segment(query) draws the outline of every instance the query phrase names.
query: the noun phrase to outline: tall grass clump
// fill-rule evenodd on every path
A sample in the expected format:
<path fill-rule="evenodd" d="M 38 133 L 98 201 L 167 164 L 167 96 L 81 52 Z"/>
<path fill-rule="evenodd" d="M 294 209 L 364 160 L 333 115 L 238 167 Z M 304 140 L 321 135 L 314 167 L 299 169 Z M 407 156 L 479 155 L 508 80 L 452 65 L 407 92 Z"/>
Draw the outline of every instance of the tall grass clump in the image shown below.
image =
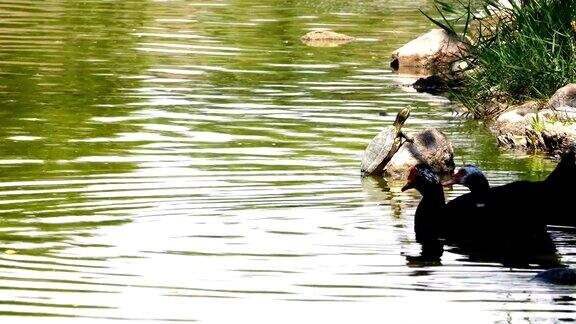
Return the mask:
<path fill-rule="evenodd" d="M 514 104 L 529 100 L 544 100 L 551 96 L 558 88 L 576 81 L 576 0 L 536 0 L 510 1 L 511 5 L 506 6 L 494 0 L 481 0 L 478 6 L 458 0 L 452 4 L 436 1 L 436 8 L 440 15 L 439 19 L 428 16 L 432 21 L 467 44 L 469 48 L 468 54 L 460 59 L 466 63 L 466 70 L 463 74 L 463 87 L 452 91 L 451 95 L 464 104 L 476 118 L 485 118 L 494 117 L 502 112 L 503 104 Z"/>

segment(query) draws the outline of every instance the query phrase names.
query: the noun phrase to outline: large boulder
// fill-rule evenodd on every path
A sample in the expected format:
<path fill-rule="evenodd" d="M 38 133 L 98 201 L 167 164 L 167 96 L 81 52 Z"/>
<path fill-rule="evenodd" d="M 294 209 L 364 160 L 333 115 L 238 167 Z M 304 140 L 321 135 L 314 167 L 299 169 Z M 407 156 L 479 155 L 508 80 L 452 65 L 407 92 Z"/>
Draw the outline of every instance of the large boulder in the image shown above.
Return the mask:
<path fill-rule="evenodd" d="M 391 67 L 396 68 L 407 66 L 416 67 L 423 67 L 436 70 L 450 70 L 450 64 L 464 55 L 467 51 L 467 45 L 464 43 L 450 36 L 447 32 L 442 29 L 434 29 L 429 32 L 420 36 L 406 44 L 392 53 L 392 60 Z"/>
<path fill-rule="evenodd" d="M 405 178 L 408 172 L 411 167 L 420 163 L 425 163 L 429 165 L 440 175 L 452 174 L 454 170 L 455 166 L 453 159 L 453 148 L 446 135 L 437 129 L 425 129 L 425 130 L 412 134 L 413 142 L 405 142 L 388 163 L 384 169 L 384 175 L 394 178 Z"/>

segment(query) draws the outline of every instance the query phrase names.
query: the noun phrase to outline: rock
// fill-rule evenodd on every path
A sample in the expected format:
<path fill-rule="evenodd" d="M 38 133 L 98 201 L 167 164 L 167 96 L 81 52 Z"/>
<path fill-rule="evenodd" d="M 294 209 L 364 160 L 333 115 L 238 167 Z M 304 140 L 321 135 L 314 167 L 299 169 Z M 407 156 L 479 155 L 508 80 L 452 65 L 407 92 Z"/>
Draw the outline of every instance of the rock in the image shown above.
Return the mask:
<path fill-rule="evenodd" d="M 524 149 L 528 151 L 541 151 L 553 154 L 557 154 L 564 151 L 572 146 L 576 138 L 576 124 L 573 119 L 567 118 L 565 113 L 549 109 L 544 109 L 537 112 L 527 112 L 533 111 L 534 107 L 524 107 L 511 110 L 501 115 L 491 127 L 492 132 L 496 134 L 499 144 L 509 148 L 520 149 Z"/>
<path fill-rule="evenodd" d="M 571 145 L 576 137 L 576 125 L 562 117 L 562 113 L 548 109 L 544 109 L 537 112 L 533 112 L 537 105 L 530 105 L 526 104 L 518 107 L 507 112 L 498 117 L 491 127 L 491 131 L 496 134 L 499 144 L 508 148 L 523 149 L 530 151 L 543 151 L 555 154 L 562 151 Z"/>
<path fill-rule="evenodd" d="M 527 148 L 527 139 L 525 135 L 514 135 L 510 133 L 508 133 L 497 136 L 498 143 L 502 146 L 509 148 L 516 149 L 523 148 Z"/>
<path fill-rule="evenodd" d="M 513 110 L 514 111 L 508 111 L 504 113 L 498 117 L 497 122 L 509 124 L 510 123 L 515 123 L 524 122 L 526 116 L 522 114 L 517 111 Z"/>
<path fill-rule="evenodd" d="M 453 73 L 463 73 L 466 71 L 472 70 L 470 65 L 467 61 L 463 60 L 458 60 L 460 61 L 456 61 L 451 64 L 450 71 Z"/>
<path fill-rule="evenodd" d="M 530 113 L 537 113 L 540 108 L 540 104 L 536 101 L 528 101 L 524 103 L 523 104 L 511 107 L 510 111 L 514 111 L 518 114 L 522 116 L 525 116 Z"/>
<path fill-rule="evenodd" d="M 404 66 L 395 66 L 397 67 L 392 66 L 392 67 L 396 72 L 399 76 L 405 77 L 408 76 L 416 78 L 416 79 L 422 77 L 428 77 L 432 75 L 433 74 L 431 70 L 427 68 L 422 67 Z"/>
<path fill-rule="evenodd" d="M 574 126 L 575 125 L 569 126 L 557 123 L 552 123 L 545 121 L 540 121 L 541 125 L 537 127 L 529 127 L 526 129 L 527 147 L 530 151 L 543 151 L 553 154 L 557 154 L 569 150 L 575 142 L 576 136 L 576 130 Z"/>
<path fill-rule="evenodd" d="M 557 90 L 553 96 L 552 96 L 544 107 L 544 109 L 556 109 L 562 106 L 567 106 L 576 109 L 576 84 L 572 83 L 565 86 Z"/>
<path fill-rule="evenodd" d="M 391 67 L 396 67 L 407 66 L 422 67 L 449 71 L 451 63 L 463 56 L 467 51 L 467 47 L 465 43 L 455 39 L 442 29 L 434 29 L 429 32 L 420 36 L 406 44 L 392 53 L 392 60 Z"/>
<path fill-rule="evenodd" d="M 453 159 L 453 149 L 451 144 L 445 134 L 436 129 L 425 129 L 425 130 L 412 134 L 413 142 L 405 142 L 391 159 L 384 169 L 384 175 L 394 178 L 406 178 L 409 168 L 419 163 L 427 163 L 440 175 L 452 174 L 454 170 L 455 166 Z"/>
<path fill-rule="evenodd" d="M 419 92 L 425 92 L 433 94 L 439 94 L 446 91 L 448 88 L 448 84 L 444 79 L 437 75 L 433 75 L 425 78 L 419 78 L 412 86 Z"/>
<path fill-rule="evenodd" d="M 576 285 L 576 270 L 568 268 L 554 268 L 538 273 L 533 279 L 541 281 L 555 284 L 568 285 Z"/>
<path fill-rule="evenodd" d="M 505 147 L 530 151 L 541 151 L 556 155 L 571 148 L 576 141 L 576 84 L 569 84 L 556 92 L 543 107 L 536 101 L 531 101 L 519 106 L 510 107 L 493 122 L 490 129 L 497 137 L 499 144 Z"/>
<path fill-rule="evenodd" d="M 305 44 L 312 47 L 335 47 L 344 44 L 348 43 L 355 40 L 355 38 L 344 34 L 337 33 L 332 31 L 324 30 L 318 30 L 316 31 L 312 31 L 301 37 L 301 41 Z"/>
<path fill-rule="evenodd" d="M 531 113 L 535 116 L 539 106 L 537 102 L 533 101 L 529 101 L 521 105 L 509 107 L 508 110 L 500 115 L 491 126 L 491 130 L 498 136 L 509 134 L 513 136 L 524 136 L 526 128 L 531 123 L 532 119 Z"/>
<path fill-rule="evenodd" d="M 576 107 L 566 106 L 568 105 L 564 105 L 559 107 L 554 110 L 549 109 L 559 120 L 567 122 L 575 122 L 576 120 Z M 541 112 L 543 111 L 545 110 L 541 110 Z"/>

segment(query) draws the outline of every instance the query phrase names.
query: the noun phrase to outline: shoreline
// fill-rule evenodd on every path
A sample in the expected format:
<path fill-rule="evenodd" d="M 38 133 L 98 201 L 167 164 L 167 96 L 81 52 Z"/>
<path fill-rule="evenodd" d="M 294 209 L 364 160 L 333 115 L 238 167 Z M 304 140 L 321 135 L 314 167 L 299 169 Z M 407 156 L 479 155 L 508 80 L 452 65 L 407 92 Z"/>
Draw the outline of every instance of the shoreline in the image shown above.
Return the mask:
<path fill-rule="evenodd" d="M 475 117 L 484 121 L 490 131 L 496 138 L 500 146 L 506 149 L 521 150 L 530 153 L 545 153 L 549 155 L 557 155 L 571 148 L 576 142 L 576 83 L 570 83 L 560 88 L 550 97 L 545 100 L 528 100 L 520 104 L 509 104 L 504 101 L 520 101 L 507 95 L 503 97 L 507 100 L 501 100 L 499 91 L 491 91 L 487 106 L 477 107 L 486 113 L 482 118 Z M 463 83 L 463 73 L 461 57 L 464 45 L 449 35 L 442 29 L 434 29 L 429 32 L 419 36 L 393 52 L 390 66 L 401 76 L 401 69 L 412 68 L 427 71 L 427 76 L 423 75 L 411 86 L 418 91 L 430 93 L 436 95 L 445 95 L 452 102 L 461 103 L 450 95 L 467 86 Z M 472 113 L 469 108 L 463 107 L 465 111 Z"/>

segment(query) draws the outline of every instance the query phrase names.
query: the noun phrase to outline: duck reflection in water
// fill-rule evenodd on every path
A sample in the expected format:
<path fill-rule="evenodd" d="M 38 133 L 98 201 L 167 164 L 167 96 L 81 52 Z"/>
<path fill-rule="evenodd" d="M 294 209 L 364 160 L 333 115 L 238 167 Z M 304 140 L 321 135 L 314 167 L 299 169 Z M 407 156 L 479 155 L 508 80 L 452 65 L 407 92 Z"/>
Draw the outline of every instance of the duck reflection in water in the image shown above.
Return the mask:
<path fill-rule="evenodd" d="M 516 206 L 497 204 L 488 199 L 465 205 L 445 203 L 443 188 L 439 178 L 428 165 L 420 164 L 411 168 L 406 185 L 401 190 L 415 189 L 421 194 L 422 198 L 416 210 L 414 220 L 414 228 L 417 242 L 422 246 L 421 254 L 416 257 L 408 257 L 409 263 L 423 264 L 438 263 L 443 253 L 445 245 L 454 247 L 455 252 L 469 256 L 471 260 L 487 262 L 498 262 L 507 266 L 520 267 L 527 267 L 533 264 L 546 268 L 558 266 L 559 262 L 554 244 L 546 230 L 546 225 L 537 214 Z"/>

